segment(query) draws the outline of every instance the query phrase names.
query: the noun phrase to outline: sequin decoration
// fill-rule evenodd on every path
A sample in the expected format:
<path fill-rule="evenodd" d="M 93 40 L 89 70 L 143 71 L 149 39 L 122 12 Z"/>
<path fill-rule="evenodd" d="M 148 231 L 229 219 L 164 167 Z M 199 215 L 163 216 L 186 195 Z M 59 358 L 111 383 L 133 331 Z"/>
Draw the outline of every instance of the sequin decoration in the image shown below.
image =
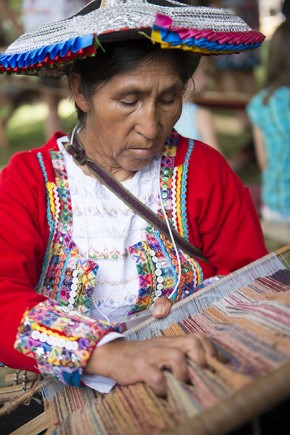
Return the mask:
<path fill-rule="evenodd" d="M 48 210 L 58 210 L 54 217 L 53 233 L 50 238 L 50 242 L 47 249 L 43 270 L 40 281 L 37 287 L 37 291 L 51 298 L 56 300 L 61 304 L 67 306 L 70 310 L 77 309 L 84 313 L 88 313 L 91 305 L 91 299 L 95 283 L 98 266 L 94 261 L 81 258 L 79 250 L 72 239 L 72 207 L 67 175 L 64 162 L 63 157 L 61 152 L 51 152 L 52 162 L 55 172 L 55 186 L 47 182 L 49 203 Z"/>
<path fill-rule="evenodd" d="M 114 331 L 118 331 L 118 327 L 113 327 L 105 322 L 97 321 L 76 311 L 71 311 L 65 307 L 61 307 L 56 301 L 48 300 L 39 304 L 29 311 L 25 313 L 19 330 L 15 344 L 15 348 L 27 356 L 33 358 L 37 361 L 39 371 L 45 375 L 50 375 L 54 377 L 64 384 L 79 386 L 82 373 L 87 362 L 98 341 L 109 332 Z"/>
<path fill-rule="evenodd" d="M 203 275 L 202 270 L 198 262 L 190 258 L 185 254 L 178 250 L 178 254 L 181 265 L 181 278 L 176 292 L 172 293 L 177 283 L 179 271 L 177 255 L 173 246 L 164 236 L 151 227 L 147 227 L 147 233 L 144 241 L 138 243 L 130 248 L 130 252 L 136 262 L 139 278 L 140 289 L 137 301 L 131 310 L 128 315 L 147 309 L 151 306 L 156 297 L 169 297 L 174 300 L 179 300 L 187 296 L 194 291 L 196 287 L 200 285 L 203 280 Z M 173 182 L 173 177 L 176 172 L 174 166 L 174 161 L 176 153 L 176 148 L 178 144 L 178 135 L 173 132 L 171 136 L 167 140 L 162 158 L 160 179 L 161 187 L 161 196 L 168 218 L 175 224 L 173 217 L 177 215 L 178 224 L 176 229 L 181 232 L 180 230 L 187 228 L 187 218 L 186 213 L 183 209 L 186 199 L 186 183 L 189 161 L 193 148 L 193 142 L 190 142 L 184 165 L 178 167 L 180 181 L 176 183 Z M 178 210 L 173 211 L 173 199 Z M 164 217 L 162 211 L 159 210 L 160 217 Z M 173 187 L 177 188 L 173 193 Z"/>

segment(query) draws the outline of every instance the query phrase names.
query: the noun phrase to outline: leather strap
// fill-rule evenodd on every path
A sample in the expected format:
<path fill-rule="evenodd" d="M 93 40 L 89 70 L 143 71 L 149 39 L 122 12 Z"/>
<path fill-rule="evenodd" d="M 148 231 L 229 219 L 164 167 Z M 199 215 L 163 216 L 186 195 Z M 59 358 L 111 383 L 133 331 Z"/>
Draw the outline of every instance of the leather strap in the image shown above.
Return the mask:
<path fill-rule="evenodd" d="M 162 233 L 171 241 L 171 236 L 166 222 L 143 203 L 119 182 L 113 177 L 100 165 L 86 156 L 84 148 L 76 133 L 70 137 L 74 141 L 67 147 L 67 151 L 82 165 L 86 165 L 93 175 L 94 175 L 109 189 L 115 194 L 134 211 Z M 169 222 L 171 231 L 177 246 L 191 257 L 193 257 L 208 263 L 208 261 L 202 253 L 202 251 L 195 247 L 181 236 Z"/>

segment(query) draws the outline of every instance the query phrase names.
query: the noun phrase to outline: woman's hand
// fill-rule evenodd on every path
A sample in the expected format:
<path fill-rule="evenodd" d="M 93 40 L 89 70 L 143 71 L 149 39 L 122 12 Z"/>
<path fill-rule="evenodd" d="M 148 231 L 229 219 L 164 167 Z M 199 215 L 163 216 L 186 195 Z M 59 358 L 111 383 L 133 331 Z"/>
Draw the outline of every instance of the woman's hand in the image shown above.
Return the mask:
<path fill-rule="evenodd" d="M 130 341 L 119 339 L 106 344 L 95 349 L 86 367 L 85 373 L 102 375 L 116 380 L 121 385 L 130 385 L 139 382 L 144 382 L 148 383 L 156 394 L 162 396 L 166 394 L 166 380 L 163 372 L 164 368 L 170 370 L 175 378 L 181 381 L 185 382 L 189 381 L 189 377 L 187 363 L 187 358 L 191 359 L 201 366 L 206 366 L 206 354 L 216 357 L 216 352 L 214 347 L 210 341 L 202 334 L 191 334 L 187 335 L 174 337 L 158 337 L 143 341 Z"/>
<path fill-rule="evenodd" d="M 167 317 L 171 310 L 171 307 L 173 303 L 173 301 L 169 299 L 162 297 L 155 299 L 153 310 L 153 317 L 156 319 L 163 319 L 161 318 Z"/>

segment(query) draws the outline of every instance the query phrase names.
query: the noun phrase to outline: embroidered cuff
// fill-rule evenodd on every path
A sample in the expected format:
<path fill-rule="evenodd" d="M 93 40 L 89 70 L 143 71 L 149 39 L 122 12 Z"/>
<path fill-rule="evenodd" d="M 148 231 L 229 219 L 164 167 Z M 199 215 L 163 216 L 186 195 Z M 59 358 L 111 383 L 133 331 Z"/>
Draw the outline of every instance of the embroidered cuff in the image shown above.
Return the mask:
<path fill-rule="evenodd" d="M 52 300 L 48 300 L 39 304 L 30 310 L 26 311 L 19 328 L 14 347 L 25 355 L 36 360 L 39 371 L 44 375 L 51 375 L 64 384 L 79 386 L 82 373 L 85 366 L 89 358 L 97 343 L 109 332 L 118 331 L 118 327 L 113 327 L 105 322 L 95 320 L 76 311 L 70 311 L 65 307 Z"/>

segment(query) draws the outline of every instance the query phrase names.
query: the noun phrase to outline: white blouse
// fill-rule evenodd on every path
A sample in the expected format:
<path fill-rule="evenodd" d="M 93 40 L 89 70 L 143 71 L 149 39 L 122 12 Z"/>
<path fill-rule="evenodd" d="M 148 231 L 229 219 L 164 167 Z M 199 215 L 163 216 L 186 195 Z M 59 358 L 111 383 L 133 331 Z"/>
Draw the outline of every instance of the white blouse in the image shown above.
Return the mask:
<path fill-rule="evenodd" d="M 99 266 L 96 284 L 93 295 L 93 303 L 91 311 L 92 317 L 114 321 L 121 321 L 135 302 L 138 295 L 139 283 L 136 264 L 132 256 L 128 254 L 129 247 L 143 240 L 148 223 L 138 215 L 133 212 L 128 206 L 105 186 L 99 182 L 96 178 L 86 175 L 73 159 L 64 149 L 60 142 L 68 138 L 62 138 L 58 143 L 63 153 L 67 170 L 68 180 L 71 195 L 73 215 L 73 240 L 78 247 L 82 256 L 94 260 Z M 160 158 L 155 158 L 150 165 L 140 170 L 130 179 L 123 182 L 122 184 L 152 210 L 157 213 L 159 205 L 159 190 Z"/>

